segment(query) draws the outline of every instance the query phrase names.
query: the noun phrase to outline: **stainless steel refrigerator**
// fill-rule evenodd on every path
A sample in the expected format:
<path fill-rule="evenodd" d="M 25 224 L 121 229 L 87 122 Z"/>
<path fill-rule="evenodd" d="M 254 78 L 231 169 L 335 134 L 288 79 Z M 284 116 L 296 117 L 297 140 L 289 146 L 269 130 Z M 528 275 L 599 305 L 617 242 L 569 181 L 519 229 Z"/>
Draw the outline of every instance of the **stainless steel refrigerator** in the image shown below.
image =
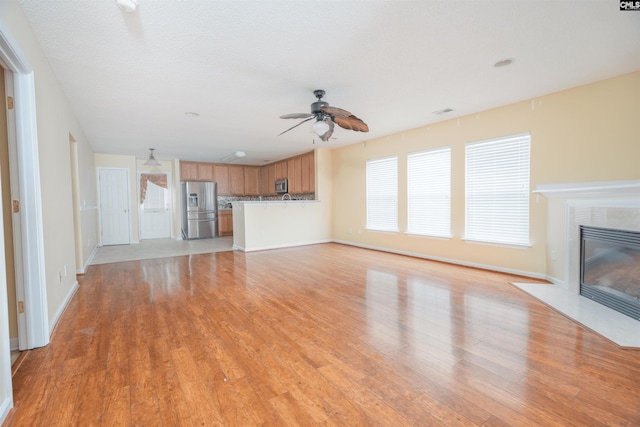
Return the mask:
<path fill-rule="evenodd" d="M 217 218 L 217 184 L 214 182 L 198 182 L 188 181 L 182 183 L 182 231 L 183 239 L 198 239 L 209 238 L 218 236 Z"/>

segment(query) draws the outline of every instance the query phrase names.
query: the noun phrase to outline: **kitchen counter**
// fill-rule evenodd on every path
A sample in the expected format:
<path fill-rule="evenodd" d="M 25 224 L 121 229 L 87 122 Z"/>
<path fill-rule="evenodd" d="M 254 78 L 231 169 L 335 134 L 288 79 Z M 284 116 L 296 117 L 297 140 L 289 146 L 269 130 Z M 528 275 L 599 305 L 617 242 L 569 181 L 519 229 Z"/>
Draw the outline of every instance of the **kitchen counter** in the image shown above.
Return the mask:
<path fill-rule="evenodd" d="M 265 204 L 269 205 L 288 204 L 304 204 L 321 203 L 317 200 L 263 200 L 261 201 L 235 201 L 231 203 L 235 206 L 238 205 L 260 205 Z"/>
<path fill-rule="evenodd" d="M 234 248 L 243 251 L 252 251 L 304 245 L 331 242 L 331 204 L 317 200 L 266 200 L 262 201 L 233 201 L 233 212 Z"/>

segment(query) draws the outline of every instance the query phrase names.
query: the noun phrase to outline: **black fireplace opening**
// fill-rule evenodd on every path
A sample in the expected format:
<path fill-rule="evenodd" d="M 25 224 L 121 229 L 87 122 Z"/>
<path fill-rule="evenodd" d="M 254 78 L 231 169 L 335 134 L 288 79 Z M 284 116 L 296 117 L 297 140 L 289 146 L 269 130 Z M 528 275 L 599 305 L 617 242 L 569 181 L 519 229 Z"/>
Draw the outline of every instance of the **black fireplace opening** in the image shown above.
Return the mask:
<path fill-rule="evenodd" d="M 580 226 L 581 244 L 580 294 L 597 302 L 609 307 L 635 319 L 640 320 L 640 232 L 587 226 Z"/>

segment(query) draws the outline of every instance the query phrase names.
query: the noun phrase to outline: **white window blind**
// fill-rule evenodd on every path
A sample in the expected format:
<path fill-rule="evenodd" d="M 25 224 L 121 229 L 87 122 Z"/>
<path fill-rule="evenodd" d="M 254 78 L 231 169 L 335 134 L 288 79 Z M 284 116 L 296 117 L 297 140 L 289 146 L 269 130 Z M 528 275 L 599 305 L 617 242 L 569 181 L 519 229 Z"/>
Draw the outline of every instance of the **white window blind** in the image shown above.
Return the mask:
<path fill-rule="evenodd" d="M 398 185 L 397 172 L 398 166 L 397 157 L 387 158 L 367 161 L 366 166 L 366 198 L 367 218 L 366 228 L 379 231 L 398 231 Z"/>
<path fill-rule="evenodd" d="M 465 239 L 495 243 L 518 245 L 529 245 L 529 196 L 530 156 L 530 136 L 528 133 L 485 141 L 466 144 L 465 185 Z"/>
<path fill-rule="evenodd" d="M 408 211 L 408 224 L 407 233 L 442 237 L 450 237 L 450 212 L 451 172 L 451 147 L 446 147 L 433 150 L 410 154 L 407 159 Z"/>

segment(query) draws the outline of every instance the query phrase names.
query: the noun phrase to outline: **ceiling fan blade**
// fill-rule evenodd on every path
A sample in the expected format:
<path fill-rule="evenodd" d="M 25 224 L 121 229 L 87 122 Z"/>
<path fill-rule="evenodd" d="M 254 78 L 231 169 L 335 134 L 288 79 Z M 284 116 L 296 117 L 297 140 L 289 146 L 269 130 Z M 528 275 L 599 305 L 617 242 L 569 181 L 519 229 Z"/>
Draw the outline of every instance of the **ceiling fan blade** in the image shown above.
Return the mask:
<path fill-rule="evenodd" d="M 293 126 L 279 134 L 276 136 L 279 136 L 293 129 L 310 120 L 315 118 L 315 116 L 313 115 L 310 117 L 309 117 L 301 122 Z"/>
<path fill-rule="evenodd" d="M 324 134 L 320 136 L 321 140 L 325 142 L 328 141 L 332 134 L 334 130 L 334 123 L 331 119 L 327 119 L 325 120 L 329 126 L 329 129 Z"/>
<path fill-rule="evenodd" d="M 324 106 L 320 109 L 324 112 L 330 115 L 335 117 L 346 118 L 353 115 L 348 111 L 340 108 L 328 106 Z"/>
<path fill-rule="evenodd" d="M 315 115 L 308 113 L 291 113 L 293 114 L 288 114 L 280 116 L 281 119 L 300 119 L 312 117 Z"/>
<path fill-rule="evenodd" d="M 351 115 L 345 118 L 339 117 L 332 117 L 336 124 L 343 128 L 355 131 L 368 132 L 369 130 L 368 125 L 356 116 Z"/>

